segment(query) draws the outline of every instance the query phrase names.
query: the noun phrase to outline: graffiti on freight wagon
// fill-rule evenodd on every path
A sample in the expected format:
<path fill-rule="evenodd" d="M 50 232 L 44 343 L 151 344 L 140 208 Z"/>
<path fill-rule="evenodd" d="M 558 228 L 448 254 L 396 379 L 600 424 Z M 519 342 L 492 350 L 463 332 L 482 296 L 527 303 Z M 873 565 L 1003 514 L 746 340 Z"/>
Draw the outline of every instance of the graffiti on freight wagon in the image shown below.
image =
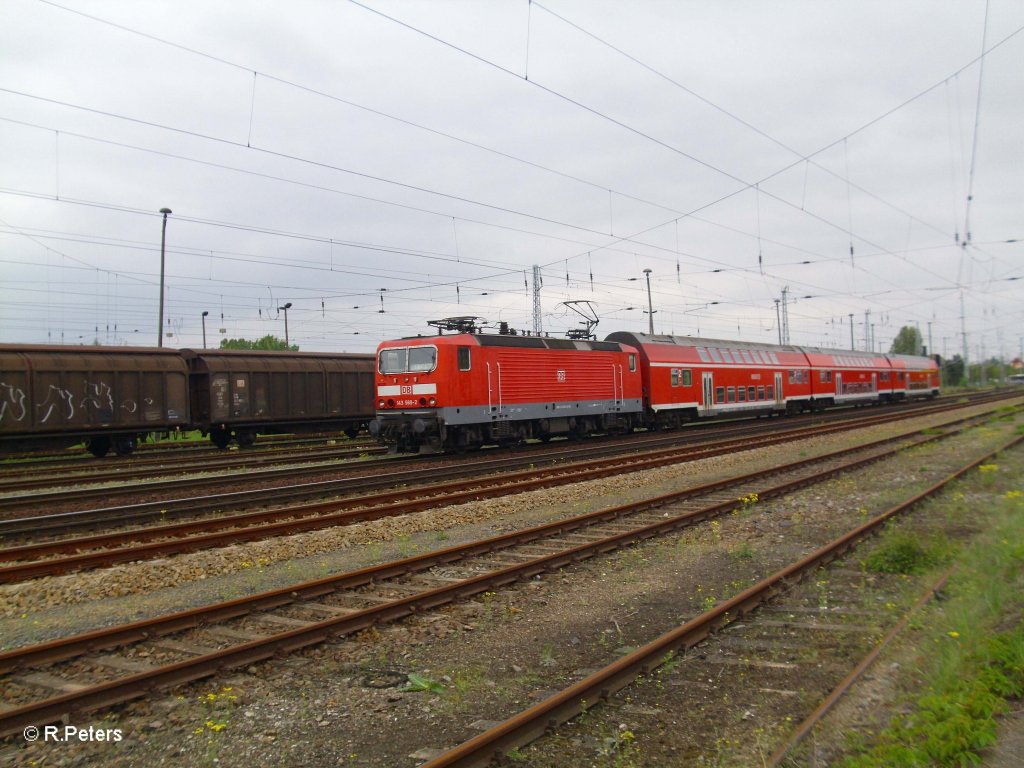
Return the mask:
<path fill-rule="evenodd" d="M 21 389 L 7 383 L 0 381 L 0 424 L 6 419 L 8 419 L 8 413 L 13 421 L 18 422 L 22 421 L 27 414 L 27 409 L 25 403 L 26 398 L 25 393 Z"/>
<path fill-rule="evenodd" d="M 83 411 L 85 423 L 93 423 L 113 420 L 115 410 L 121 410 L 134 415 L 140 408 L 137 400 L 128 398 L 116 403 L 112 388 L 104 382 L 92 382 L 87 380 L 82 382 L 84 394 L 79 400 L 71 390 L 53 385 L 48 385 L 45 398 L 39 403 L 33 404 L 36 412 L 37 423 L 43 424 L 65 422 L 72 422 L 75 418 L 76 410 Z M 22 422 L 29 413 L 26 392 L 17 386 L 0 381 L 0 424 L 7 422 Z M 146 397 L 143 402 L 151 405 L 152 401 Z"/>

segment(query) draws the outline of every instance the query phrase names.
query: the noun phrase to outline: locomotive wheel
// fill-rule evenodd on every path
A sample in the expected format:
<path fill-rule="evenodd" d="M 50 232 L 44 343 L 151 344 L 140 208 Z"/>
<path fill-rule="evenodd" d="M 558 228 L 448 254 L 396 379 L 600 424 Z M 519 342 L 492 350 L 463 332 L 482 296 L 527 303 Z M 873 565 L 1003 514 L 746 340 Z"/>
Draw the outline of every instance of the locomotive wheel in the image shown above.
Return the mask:
<path fill-rule="evenodd" d="M 128 456 L 134 451 L 137 445 L 136 437 L 132 436 L 117 439 L 114 444 L 115 453 L 119 456 Z"/>
<path fill-rule="evenodd" d="M 90 453 L 99 458 L 105 457 L 109 451 L 111 446 L 109 437 L 97 437 L 86 440 L 86 446 Z"/>

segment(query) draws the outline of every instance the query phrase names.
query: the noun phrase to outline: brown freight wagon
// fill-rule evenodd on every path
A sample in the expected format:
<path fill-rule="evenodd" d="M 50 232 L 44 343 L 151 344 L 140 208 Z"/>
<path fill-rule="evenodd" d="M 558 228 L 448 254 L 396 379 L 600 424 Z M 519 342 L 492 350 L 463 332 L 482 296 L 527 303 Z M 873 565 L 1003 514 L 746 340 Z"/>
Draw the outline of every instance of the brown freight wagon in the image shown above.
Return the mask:
<path fill-rule="evenodd" d="M 0 444 L 4 451 L 46 448 L 64 448 L 82 441 L 95 456 L 104 456 L 112 447 L 119 456 L 131 453 L 137 442 L 151 432 L 163 432 L 188 425 L 190 421 L 188 394 L 188 367 L 177 351 L 146 348 L 0 345 Z"/>
<path fill-rule="evenodd" d="M 353 438 L 374 416 L 374 374 L 375 356 L 371 354 L 343 354 L 233 350 L 186 350 L 180 350 L 190 368 L 190 388 L 194 424 L 219 447 L 226 447 L 233 438 L 241 446 L 251 445 L 258 434 L 313 432 L 339 430 Z"/>

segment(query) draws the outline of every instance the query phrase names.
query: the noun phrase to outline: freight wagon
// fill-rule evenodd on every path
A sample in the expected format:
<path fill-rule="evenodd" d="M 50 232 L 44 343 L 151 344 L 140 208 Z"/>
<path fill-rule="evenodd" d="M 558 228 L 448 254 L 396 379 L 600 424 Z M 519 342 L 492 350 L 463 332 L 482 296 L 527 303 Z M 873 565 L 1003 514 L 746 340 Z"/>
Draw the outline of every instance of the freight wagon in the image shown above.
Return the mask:
<path fill-rule="evenodd" d="M 242 447 L 251 445 L 259 434 L 290 433 L 338 430 L 353 438 L 367 424 L 373 413 L 373 377 L 374 355 L 185 349 L 181 352 L 190 370 L 190 392 L 194 423 L 217 447 L 225 448 L 233 438 Z"/>
<path fill-rule="evenodd" d="M 352 437 L 373 417 L 374 355 L 144 348 L 0 345 L 0 452 L 45 448 L 63 449 L 82 441 L 95 456 L 104 456 L 112 449 L 119 455 L 128 455 L 148 434 L 197 429 L 223 449 L 233 440 L 246 447 L 260 434 L 339 430 Z"/>
<path fill-rule="evenodd" d="M 5 451 L 23 450 L 27 448 L 63 448 L 83 441 L 95 456 L 105 456 L 112 448 L 119 456 L 131 453 L 140 437 L 150 432 L 186 427 L 190 424 L 188 366 L 176 350 L 126 348 L 0 345 L 0 443 Z"/>

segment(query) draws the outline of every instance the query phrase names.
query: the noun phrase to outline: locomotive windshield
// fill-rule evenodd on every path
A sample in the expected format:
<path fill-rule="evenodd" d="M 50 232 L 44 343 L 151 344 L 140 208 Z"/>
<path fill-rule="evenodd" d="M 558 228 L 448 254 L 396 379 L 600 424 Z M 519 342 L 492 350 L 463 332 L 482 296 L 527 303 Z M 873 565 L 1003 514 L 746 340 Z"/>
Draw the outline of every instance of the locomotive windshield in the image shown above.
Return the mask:
<path fill-rule="evenodd" d="M 381 350 L 379 357 L 379 369 L 381 374 L 419 373 L 432 371 L 436 366 L 437 351 L 435 347 L 412 347 L 410 348 L 393 348 Z"/>

